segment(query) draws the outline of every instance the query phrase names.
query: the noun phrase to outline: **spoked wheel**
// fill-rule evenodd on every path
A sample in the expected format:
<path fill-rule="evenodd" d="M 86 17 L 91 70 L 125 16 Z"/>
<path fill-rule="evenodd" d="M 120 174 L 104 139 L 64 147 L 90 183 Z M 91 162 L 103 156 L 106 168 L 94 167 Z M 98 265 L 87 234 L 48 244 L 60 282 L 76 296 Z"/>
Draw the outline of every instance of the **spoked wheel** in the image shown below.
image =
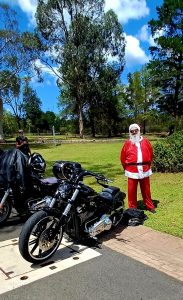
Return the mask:
<path fill-rule="evenodd" d="M 0 209 L 0 226 L 4 225 L 5 221 L 6 222 L 10 215 L 12 210 L 12 206 L 11 201 L 7 200 L 3 205 L 3 207 L 4 208 Z"/>
<path fill-rule="evenodd" d="M 42 263 L 53 255 L 59 246 L 61 242 L 63 235 L 63 231 L 61 226 L 56 234 L 53 234 L 55 227 L 58 223 L 58 219 L 53 216 L 48 215 L 48 213 L 44 211 L 38 211 L 29 218 L 22 228 L 19 238 L 19 250 L 23 258 L 28 261 L 32 263 Z"/>

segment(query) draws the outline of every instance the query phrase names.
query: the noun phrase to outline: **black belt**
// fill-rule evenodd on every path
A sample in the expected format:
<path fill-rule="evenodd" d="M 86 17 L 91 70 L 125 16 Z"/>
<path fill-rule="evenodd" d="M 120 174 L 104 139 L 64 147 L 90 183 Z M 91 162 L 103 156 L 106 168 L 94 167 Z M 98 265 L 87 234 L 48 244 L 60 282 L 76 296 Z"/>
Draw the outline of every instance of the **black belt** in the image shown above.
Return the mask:
<path fill-rule="evenodd" d="M 129 163 L 125 164 L 130 166 L 131 165 L 135 165 L 139 166 L 144 165 L 150 165 L 150 162 L 140 162 L 138 163 Z"/>

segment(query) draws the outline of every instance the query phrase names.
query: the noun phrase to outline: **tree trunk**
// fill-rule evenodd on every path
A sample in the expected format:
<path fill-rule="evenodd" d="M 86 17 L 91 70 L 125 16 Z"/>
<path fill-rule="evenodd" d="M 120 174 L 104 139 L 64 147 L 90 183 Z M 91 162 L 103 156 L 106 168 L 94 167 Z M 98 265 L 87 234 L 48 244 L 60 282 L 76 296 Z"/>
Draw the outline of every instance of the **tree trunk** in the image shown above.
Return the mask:
<path fill-rule="evenodd" d="M 95 137 L 96 133 L 95 126 L 94 118 L 92 114 L 89 115 L 90 119 L 90 123 L 92 135 L 92 137 Z"/>
<path fill-rule="evenodd" d="M 143 123 L 143 134 L 146 134 L 146 120 L 144 118 Z"/>
<path fill-rule="evenodd" d="M 179 94 L 180 96 L 182 86 L 181 85 L 181 80 L 182 64 L 182 55 L 180 55 L 179 59 L 179 63 L 177 67 L 177 72 L 175 88 L 173 99 L 173 115 L 176 119 L 178 115 L 179 106 L 178 105 Z"/>
<path fill-rule="evenodd" d="M 82 106 L 83 105 L 79 104 L 79 130 L 80 138 L 83 139 L 84 135 L 84 130 L 83 119 Z"/>
<path fill-rule="evenodd" d="M 1 98 L 0 100 L 0 142 L 4 141 L 3 126 L 3 102 Z"/>
<path fill-rule="evenodd" d="M 17 126 L 18 124 L 18 129 L 21 129 L 21 124 L 19 116 L 16 116 Z"/>

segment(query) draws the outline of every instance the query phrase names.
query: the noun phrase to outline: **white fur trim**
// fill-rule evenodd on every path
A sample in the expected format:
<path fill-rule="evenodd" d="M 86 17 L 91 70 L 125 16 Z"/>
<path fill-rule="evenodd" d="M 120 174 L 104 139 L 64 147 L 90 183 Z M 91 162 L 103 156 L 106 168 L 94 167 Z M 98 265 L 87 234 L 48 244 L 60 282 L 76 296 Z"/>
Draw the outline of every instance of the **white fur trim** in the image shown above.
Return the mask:
<path fill-rule="evenodd" d="M 139 143 L 136 143 L 137 149 L 137 163 L 142 163 L 142 153 L 140 145 L 140 141 Z M 142 165 L 138 165 L 137 167 L 139 176 L 141 178 L 143 178 L 143 167 Z"/>
<path fill-rule="evenodd" d="M 137 129 L 138 129 L 140 133 L 140 127 L 138 124 L 134 123 L 135 124 L 131 124 L 129 127 L 129 133 L 132 128 Z"/>
<path fill-rule="evenodd" d="M 125 171 L 125 176 L 133 179 L 142 179 L 146 177 L 150 177 L 148 176 L 152 175 L 152 171 L 151 169 L 146 172 L 134 173 L 133 173 L 126 170 Z"/>

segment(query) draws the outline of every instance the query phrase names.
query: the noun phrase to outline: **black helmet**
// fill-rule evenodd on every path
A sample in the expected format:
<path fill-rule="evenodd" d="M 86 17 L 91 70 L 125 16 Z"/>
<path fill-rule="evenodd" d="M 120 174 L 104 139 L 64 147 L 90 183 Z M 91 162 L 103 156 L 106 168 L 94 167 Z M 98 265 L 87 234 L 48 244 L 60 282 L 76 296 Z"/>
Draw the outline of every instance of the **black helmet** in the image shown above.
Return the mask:
<path fill-rule="evenodd" d="M 31 154 L 31 155 L 29 159 L 28 164 L 32 170 L 36 171 L 38 173 L 43 173 L 45 172 L 46 164 L 45 160 L 43 158 L 39 153 L 35 153 Z"/>

